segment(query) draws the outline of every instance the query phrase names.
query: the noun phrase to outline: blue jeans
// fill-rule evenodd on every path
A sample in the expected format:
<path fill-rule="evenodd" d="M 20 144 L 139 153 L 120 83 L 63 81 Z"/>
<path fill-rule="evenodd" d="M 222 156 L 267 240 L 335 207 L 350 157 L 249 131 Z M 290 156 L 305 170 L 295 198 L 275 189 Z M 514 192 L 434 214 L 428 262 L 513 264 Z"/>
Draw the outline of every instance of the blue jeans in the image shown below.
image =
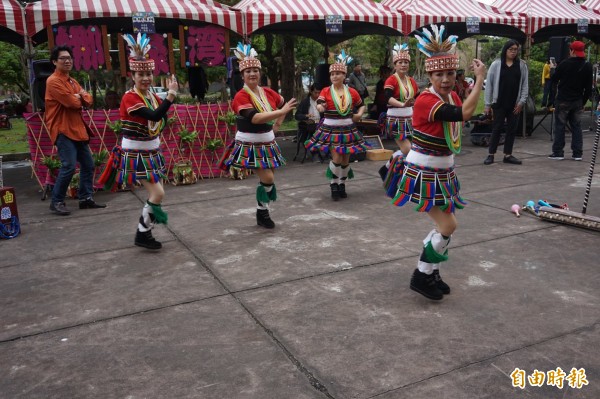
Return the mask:
<path fill-rule="evenodd" d="M 572 101 L 557 101 L 555 104 L 555 123 L 554 138 L 552 148 L 553 154 L 564 156 L 565 136 L 565 132 L 566 124 L 569 123 L 572 135 L 571 146 L 573 156 L 582 156 L 582 151 L 583 145 L 581 125 L 581 116 L 583 112 L 582 100 Z"/>
<path fill-rule="evenodd" d="M 75 172 L 77 161 L 80 165 L 80 180 L 78 192 L 78 196 L 80 200 L 91 199 L 93 192 L 93 185 L 94 163 L 89 146 L 87 142 L 74 141 L 59 133 L 55 144 L 58 150 L 58 155 L 62 165 L 59 171 L 52 193 L 52 203 L 64 202 L 69 184 Z"/>

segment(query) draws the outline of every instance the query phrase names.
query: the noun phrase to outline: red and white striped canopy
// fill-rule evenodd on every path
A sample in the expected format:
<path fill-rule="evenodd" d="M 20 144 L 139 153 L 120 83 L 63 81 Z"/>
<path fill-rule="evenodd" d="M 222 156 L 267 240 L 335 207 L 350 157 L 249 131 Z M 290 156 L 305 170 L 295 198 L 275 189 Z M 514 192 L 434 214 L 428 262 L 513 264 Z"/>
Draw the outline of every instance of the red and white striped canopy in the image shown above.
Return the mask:
<path fill-rule="evenodd" d="M 403 26 L 406 35 L 424 26 L 434 23 L 466 22 L 467 17 L 478 17 L 480 23 L 487 23 L 512 26 L 524 32 L 526 28 L 526 19 L 517 13 L 505 12 L 498 7 L 494 7 L 474 0 L 457 0 L 453 1 L 441 0 L 384 0 L 381 4 L 405 14 Z"/>
<path fill-rule="evenodd" d="M 2 9 L 0 9 L 0 25 L 9 29 L 21 35 L 25 34 L 23 19 L 23 15 L 24 11 L 19 2 L 15 0 L 2 0 Z"/>
<path fill-rule="evenodd" d="M 130 17 L 137 12 L 153 12 L 156 18 L 167 18 L 199 21 L 219 25 L 239 33 L 243 33 L 242 20 L 241 16 L 226 6 L 212 0 L 163 0 L 159 1 L 141 0 L 122 0 L 118 1 L 92 0 L 41 0 L 43 1 L 28 4 L 26 8 L 27 16 L 27 33 L 32 36 L 51 25 L 79 19 L 121 17 Z"/>
<path fill-rule="evenodd" d="M 239 10 L 245 17 L 245 33 L 249 35 L 261 28 L 268 25 L 283 22 L 299 21 L 322 20 L 329 15 L 341 15 L 343 21 L 368 22 L 386 26 L 401 32 L 401 19 L 398 14 L 375 2 L 368 0 L 339 1 L 335 0 L 281 0 L 275 1 L 253 0 L 243 0 L 231 8 Z"/>
<path fill-rule="evenodd" d="M 586 0 L 582 5 L 586 8 L 594 11 L 598 13 L 600 13 L 600 0 Z"/>
<path fill-rule="evenodd" d="M 572 3 L 564 0 L 497 0 L 493 6 L 514 12 L 526 14 L 528 18 L 528 25 L 527 34 L 532 35 L 541 29 L 553 25 L 576 24 L 579 19 L 587 19 L 589 24 L 600 24 L 600 15 L 589 9 L 579 4 Z"/>

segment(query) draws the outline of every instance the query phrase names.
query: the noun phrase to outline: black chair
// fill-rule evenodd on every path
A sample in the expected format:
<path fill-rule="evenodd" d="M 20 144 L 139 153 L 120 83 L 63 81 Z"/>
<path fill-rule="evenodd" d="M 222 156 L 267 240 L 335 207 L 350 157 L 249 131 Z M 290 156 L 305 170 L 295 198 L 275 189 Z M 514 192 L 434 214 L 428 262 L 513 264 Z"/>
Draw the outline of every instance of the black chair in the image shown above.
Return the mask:
<path fill-rule="evenodd" d="M 304 145 L 305 141 L 312 136 L 316 130 L 317 123 L 308 123 L 305 121 L 298 121 L 298 128 L 296 137 L 297 143 L 296 153 L 292 161 L 296 161 L 297 158 L 300 151 L 301 147 L 305 150 L 301 161 L 302 164 L 306 160 L 308 151 Z M 324 159 L 328 158 L 328 154 L 324 158 L 320 151 L 316 153 L 319 158 L 321 163 L 323 163 Z M 312 154 L 313 157 L 316 154 Z"/>

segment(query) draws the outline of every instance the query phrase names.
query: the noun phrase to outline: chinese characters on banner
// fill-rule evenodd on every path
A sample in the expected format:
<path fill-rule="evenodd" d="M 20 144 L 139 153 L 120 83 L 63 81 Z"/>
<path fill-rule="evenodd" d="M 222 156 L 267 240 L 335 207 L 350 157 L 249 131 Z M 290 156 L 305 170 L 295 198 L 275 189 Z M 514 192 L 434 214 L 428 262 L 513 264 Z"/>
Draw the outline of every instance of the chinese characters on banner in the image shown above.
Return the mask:
<path fill-rule="evenodd" d="M 325 18 L 326 33 L 329 34 L 342 34 L 343 32 L 342 23 L 342 16 L 340 15 L 326 15 Z"/>
<path fill-rule="evenodd" d="M 156 33 L 155 26 L 154 13 L 150 12 L 137 12 L 132 15 L 132 21 L 134 34 L 137 34 L 139 32 L 143 33 L 152 34 Z"/>
<path fill-rule="evenodd" d="M 53 29 L 55 35 L 54 40 L 55 46 L 66 45 L 72 47 L 73 55 L 73 68 L 76 70 L 88 70 L 106 69 L 106 59 L 104 50 L 105 40 L 99 27 L 95 25 L 89 26 L 61 26 Z"/>
<path fill-rule="evenodd" d="M 185 66 L 190 67 L 203 65 L 210 66 L 225 65 L 226 60 L 225 41 L 225 28 L 214 26 L 194 27 L 196 26 L 188 26 L 183 29 L 184 34 L 185 52 Z"/>
<path fill-rule="evenodd" d="M 169 57 L 170 53 L 168 47 L 167 38 L 167 34 L 160 34 L 157 33 L 149 35 L 150 39 L 151 48 L 148 53 L 149 57 L 154 60 L 155 66 L 154 75 L 170 74 L 169 61 Z"/>
<path fill-rule="evenodd" d="M 472 34 L 479 34 L 480 32 L 480 26 L 479 24 L 480 22 L 478 17 L 467 17 L 466 20 L 466 27 L 467 33 Z"/>

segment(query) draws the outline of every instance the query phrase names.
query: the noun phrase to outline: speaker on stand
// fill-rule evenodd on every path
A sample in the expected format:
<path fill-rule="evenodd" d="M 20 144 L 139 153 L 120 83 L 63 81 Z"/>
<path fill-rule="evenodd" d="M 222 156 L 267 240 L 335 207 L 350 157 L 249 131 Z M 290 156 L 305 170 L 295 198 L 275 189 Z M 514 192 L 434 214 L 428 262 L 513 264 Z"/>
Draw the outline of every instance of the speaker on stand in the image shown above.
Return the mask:
<path fill-rule="evenodd" d="M 329 72 L 329 64 L 326 63 L 317 65 L 315 73 L 315 86 L 318 90 L 322 90 L 323 88 L 331 85 L 330 77 Z"/>
<path fill-rule="evenodd" d="M 569 57 L 569 46 L 570 44 L 569 37 L 563 36 L 556 37 L 549 37 L 549 45 L 548 58 L 554 57 L 557 65 L 565 59 Z"/>
<path fill-rule="evenodd" d="M 45 107 L 45 99 L 46 81 L 49 76 L 53 74 L 55 68 L 53 64 L 50 60 L 34 60 L 32 64 L 34 76 L 32 94 L 33 92 L 32 105 L 34 111 L 44 111 Z"/>

